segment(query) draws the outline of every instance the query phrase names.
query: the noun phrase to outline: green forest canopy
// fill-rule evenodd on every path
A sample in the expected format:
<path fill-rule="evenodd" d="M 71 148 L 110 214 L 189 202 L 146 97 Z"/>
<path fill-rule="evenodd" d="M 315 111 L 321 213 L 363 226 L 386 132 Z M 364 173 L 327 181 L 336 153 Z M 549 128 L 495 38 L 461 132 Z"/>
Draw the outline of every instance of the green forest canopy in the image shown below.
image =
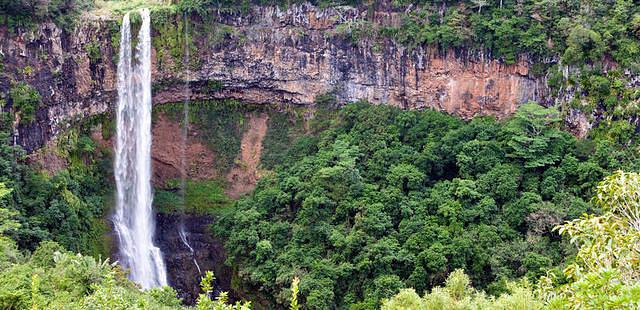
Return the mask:
<path fill-rule="evenodd" d="M 316 137 L 306 137 L 299 141 L 306 148 L 292 147 L 306 156 L 296 161 L 288 160 L 270 176 L 262 179 L 252 195 L 237 202 L 236 213 L 223 219 L 217 233 L 226 236 L 229 259 L 248 288 L 259 288 L 273 303 L 286 303 L 289 280 L 298 275 L 303 303 L 310 309 L 350 308 L 355 309 L 375 309 L 381 300 L 406 287 L 422 292 L 442 283 L 454 269 L 464 269 L 475 286 L 493 294 L 506 293 L 508 281 L 524 277 L 533 282 L 550 270 L 559 270 L 575 252 L 574 248 L 550 229 L 564 221 L 602 210 L 589 204 L 597 182 L 614 170 L 635 165 L 630 153 L 606 141 L 578 140 L 557 128 L 557 111 L 534 104 L 525 104 L 507 122 L 499 122 L 491 118 L 477 118 L 468 123 L 438 112 L 403 111 L 390 107 L 356 103 L 344 107 L 332 121 L 331 128 Z"/>
<path fill-rule="evenodd" d="M 252 194 L 236 203 L 235 209 L 225 215 L 215 233 L 226 238 L 229 263 L 237 267 L 240 289 L 280 307 L 289 304 L 291 280 L 300 277 L 298 303 L 309 309 L 349 308 L 356 309 L 376 309 L 383 303 L 389 307 L 407 298 L 419 304 L 437 298 L 459 302 L 472 300 L 493 305 L 488 309 L 501 309 L 500 305 L 536 298 L 534 305 L 584 305 L 585 295 L 598 304 L 637 302 L 635 284 L 607 287 L 610 282 L 593 282 L 597 277 L 584 278 L 590 273 L 562 272 L 566 270 L 586 270 L 576 257 L 609 251 L 606 245 L 577 249 L 551 229 L 586 212 L 600 214 L 599 222 L 617 221 L 601 234 L 623 236 L 614 245 L 618 254 L 635 243 L 634 224 L 627 227 L 619 204 L 630 190 L 620 190 L 638 183 L 632 176 L 619 183 L 620 173 L 595 191 L 595 186 L 603 177 L 618 169 L 636 170 L 635 148 L 618 145 L 609 139 L 578 140 L 559 129 L 558 111 L 531 103 L 523 105 L 512 118 L 501 122 L 487 116 L 466 122 L 436 111 L 407 111 L 360 102 L 335 111 L 320 108 L 310 126 L 316 134 L 301 137 L 273 167 L 274 173 L 264 178 Z M 0 301 L 4 306 L 74 304 L 83 309 L 95 304 L 127 307 L 132 303 L 178 307 L 172 289 L 140 293 L 115 266 L 88 256 L 73 256 L 65 248 L 99 256 L 103 225 L 108 160 L 82 127 L 70 131 L 62 139 L 70 166 L 52 178 L 23 163 L 20 149 L 3 142 L 1 167 L 3 171 L 0 209 L 3 279 L 13 279 L 0 285 Z M 593 242 L 573 227 L 587 227 L 592 220 L 591 216 L 563 226 L 560 231 L 571 236 L 580 247 Z M 615 271 L 595 268 L 590 274 L 610 276 L 611 281 L 634 279 L 635 275 L 622 260 Z M 448 295 L 450 282 L 463 284 L 465 295 Z M 539 292 L 525 282 L 512 282 L 521 279 L 540 286 Z M 608 295 L 597 294 L 599 288 L 607 288 Z M 634 251 L 631 247 L 629 263 L 633 266 Z M 588 202 L 596 194 L 596 205 Z"/>
<path fill-rule="evenodd" d="M 335 34 L 356 45 L 382 46 L 389 39 L 407 47 L 408 53 L 429 45 L 445 53 L 468 50 L 513 64 L 523 56 L 531 63 L 530 75 L 545 76 L 553 95 L 568 94 L 555 110 L 526 103 L 506 122 L 480 117 L 468 123 L 434 111 L 414 112 L 356 103 L 336 112 L 320 111 L 317 121 L 325 131 L 299 139 L 279 165 L 272 162 L 274 173 L 261 181 L 254 193 L 238 202 L 216 233 L 227 238 L 228 261 L 238 269 L 240 288 L 281 307 L 289 303 L 291 279 L 300 276 L 300 303 L 310 309 L 346 308 L 361 309 L 419 307 L 483 305 L 490 309 L 505 309 L 522 302 L 533 308 L 571 309 L 637 307 L 640 294 L 637 271 L 637 223 L 627 215 L 638 210 L 637 197 L 624 196 L 637 191 L 637 175 L 620 173 L 608 178 L 596 192 L 596 184 L 617 169 L 638 171 L 636 119 L 640 93 L 631 81 L 640 70 L 640 7 L 630 0 L 600 1 L 549 0 L 355 1 L 311 1 L 322 7 L 346 4 L 369 8 L 364 18 L 337 26 Z M 178 307 L 172 290 L 139 292 L 117 267 L 88 256 L 75 256 L 65 250 L 97 256 L 107 255 L 103 239 L 108 192 L 109 153 L 93 142 L 84 128 L 74 128 L 64 136 L 61 150 L 71 163 L 67 169 L 51 176 L 25 164 L 24 152 L 10 143 L 11 124 L 3 121 L 0 136 L 0 230 L 1 266 L 0 305 L 19 308 L 75 304 L 80 308 L 143 305 L 149 308 Z M 31 29 L 39 22 L 53 21 L 70 34 L 82 14 L 96 5 L 90 0 L 36 1 L 17 0 L 0 2 L 0 22 L 11 31 Z M 186 0 L 171 4 L 171 14 L 191 13 L 204 18 L 221 8 L 244 15 L 252 4 L 287 6 L 301 1 L 246 1 Z M 33 120 L 41 96 L 29 85 L 18 80 L 5 95 L 25 125 Z M 578 140 L 559 129 L 570 108 L 584 112 L 595 124 L 588 139 Z M 388 8 L 400 14 L 399 25 L 380 24 L 371 12 Z M 592 256 L 609 263 L 603 266 L 589 260 Z M 566 238 L 551 229 L 571 219 L 559 228 Z M 203 308 L 216 307 L 203 297 Z"/>

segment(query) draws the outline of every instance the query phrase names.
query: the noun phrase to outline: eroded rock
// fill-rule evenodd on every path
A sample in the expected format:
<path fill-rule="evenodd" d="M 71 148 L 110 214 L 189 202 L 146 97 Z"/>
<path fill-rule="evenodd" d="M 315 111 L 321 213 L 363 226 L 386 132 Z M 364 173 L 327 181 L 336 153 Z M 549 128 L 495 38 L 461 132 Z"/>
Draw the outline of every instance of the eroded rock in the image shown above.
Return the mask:
<path fill-rule="evenodd" d="M 466 118 L 482 115 L 504 117 L 513 113 L 518 105 L 529 100 L 546 101 L 547 96 L 545 84 L 529 74 L 529 62 L 521 58 L 516 64 L 508 65 L 467 50 L 441 50 L 425 48 L 408 49 L 389 40 L 382 44 L 364 39 L 356 44 L 335 29 L 339 23 L 367 18 L 367 12 L 348 7 L 322 9 L 308 4 L 291 6 L 286 11 L 276 7 L 253 7 L 247 15 L 217 12 L 207 23 L 193 18 L 191 59 L 188 64 L 158 43 L 154 44 L 153 59 L 154 104 L 183 101 L 188 94 L 192 100 L 211 99 L 236 99 L 251 103 L 283 103 L 299 105 L 312 105 L 316 96 L 332 92 L 340 103 L 363 100 L 378 104 L 388 104 L 408 109 L 433 108 Z M 40 24 L 34 32 L 12 33 L 0 26 L 0 48 L 3 52 L 6 76 L 0 78 L 0 90 L 7 91 L 13 81 L 24 79 L 38 89 L 44 100 L 35 122 L 19 125 L 19 142 L 29 153 L 43 145 L 76 121 L 113 110 L 117 99 L 116 82 L 117 24 L 115 20 L 87 18 L 72 32 L 63 31 L 52 23 Z M 398 13 L 390 11 L 375 12 L 373 19 L 380 23 L 394 26 L 399 23 Z M 232 33 L 213 38 L 210 33 L 223 25 Z M 90 45 L 99 47 L 99 59 L 90 59 L 88 50 Z M 155 28 L 153 37 L 168 35 Z M 192 91 L 184 92 L 184 86 L 188 80 Z M 26 66 L 32 74 L 24 75 Z"/>

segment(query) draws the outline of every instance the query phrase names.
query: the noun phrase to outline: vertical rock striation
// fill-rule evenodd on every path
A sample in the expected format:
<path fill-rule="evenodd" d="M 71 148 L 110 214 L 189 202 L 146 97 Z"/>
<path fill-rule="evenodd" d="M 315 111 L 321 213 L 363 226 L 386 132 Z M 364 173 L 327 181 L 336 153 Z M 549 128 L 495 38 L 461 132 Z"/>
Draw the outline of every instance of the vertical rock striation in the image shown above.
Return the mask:
<path fill-rule="evenodd" d="M 155 25 L 152 55 L 152 76 L 154 84 L 154 103 L 179 102 L 184 99 L 183 86 L 186 80 L 192 85 L 191 100 L 232 98 L 252 103 L 278 103 L 310 106 L 318 95 L 332 93 L 340 103 L 365 99 L 375 104 L 388 104 L 408 109 L 432 108 L 467 118 L 479 115 L 508 116 L 520 104 L 529 100 L 551 102 L 544 81 L 531 75 L 528 60 L 520 59 L 515 65 L 508 65 L 467 50 L 453 50 L 445 51 L 429 48 L 408 49 L 389 40 L 382 42 L 364 39 L 356 44 L 342 33 L 338 25 L 367 18 L 367 13 L 351 7 L 343 7 L 322 9 L 308 4 L 291 6 L 287 11 L 276 7 L 252 7 L 248 14 L 217 12 L 204 20 L 194 16 L 192 20 L 191 70 L 182 70 L 182 61 L 162 41 L 176 40 L 177 32 L 167 31 L 181 22 L 182 18 L 170 19 L 167 25 Z M 44 98 L 35 122 L 19 125 L 19 143 L 30 152 L 38 148 L 75 122 L 113 110 L 116 100 L 116 76 L 117 40 L 112 39 L 119 27 L 115 21 L 87 16 L 74 31 L 64 31 L 50 23 L 40 24 L 34 31 L 11 33 L 8 29 L 0 27 L 0 54 L 3 58 L 5 74 L 0 77 L 0 90 L 6 92 L 14 81 L 25 80 L 36 88 Z M 397 24 L 399 18 L 395 12 L 376 12 L 373 18 L 380 23 Z M 98 49 L 99 53 L 88 53 L 91 47 Z"/>

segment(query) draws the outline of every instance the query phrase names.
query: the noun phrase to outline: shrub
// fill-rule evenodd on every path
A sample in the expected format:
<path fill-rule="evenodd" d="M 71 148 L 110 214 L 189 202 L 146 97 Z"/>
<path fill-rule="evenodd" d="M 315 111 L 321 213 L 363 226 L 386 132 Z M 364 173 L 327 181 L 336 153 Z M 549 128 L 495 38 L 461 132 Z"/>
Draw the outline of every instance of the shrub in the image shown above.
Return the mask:
<path fill-rule="evenodd" d="M 41 99 L 41 96 L 35 88 L 24 82 L 21 82 L 14 85 L 10 90 L 9 95 L 12 101 L 15 113 L 19 114 L 20 122 L 24 124 L 33 121 Z"/>

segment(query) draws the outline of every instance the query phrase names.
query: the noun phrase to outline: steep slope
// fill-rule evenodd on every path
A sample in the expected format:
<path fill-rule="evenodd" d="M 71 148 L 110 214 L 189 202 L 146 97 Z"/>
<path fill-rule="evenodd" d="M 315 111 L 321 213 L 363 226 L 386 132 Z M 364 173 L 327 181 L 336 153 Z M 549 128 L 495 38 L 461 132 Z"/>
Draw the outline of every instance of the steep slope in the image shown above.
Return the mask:
<path fill-rule="evenodd" d="M 219 12 L 203 20 L 195 15 L 185 31 L 184 20 L 173 13 L 158 11 L 153 15 L 154 45 L 153 56 L 154 104 L 183 101 L 183 81 L 189 80 L 192 86 L 191 99 L 232 98 L 251 103 L 286 103 L 300 105 L 312 105 L 317 96 L 330 93 L 341 103 L 363 99 L 375 103 L 384 103 L 410 109 L 432 108 L 468 118 L 478 115 L 492 115 L 503 117 L 514 112 L 517 105 L 530 100 L 549 101 L 544 80 L 531 76 L 527 59 L 521 59 L 511 66 L 466 50 L 409 49 L 391 41 L 383 46 L 367 41 L 357 45 L 343 35 L 339 26 L 346 21 L 363 20 L 368 12 L 349 7 L 321 9 L 311 5 L 295 5 L 286 10 L 275 7 L 253 7 L 247 14 Z M 0 91 L 7 92 L 19 81 L 25 81 L 34 87 L 42 98 L 33 122 L 20 121 L 18 141 L 30 152 L 52 139 L 72 123 L 90 116 L 111 111 L 115 100 L 115 65 L 118 25 L 116 21 L 97 17 L 85 17 L 73 31 L 62 30 L 52 23 L 38 24 L 36 29 L 15 33 L 0 26 L 0 45 L 5 74 L 0 77 Z M 399 18 L 395 12 L 377 12 L 374 18 L 382 23 L 397 24 Z M 191 72 L 187 77 L 182 64 L 185 45 L 191 50 Z"/>

